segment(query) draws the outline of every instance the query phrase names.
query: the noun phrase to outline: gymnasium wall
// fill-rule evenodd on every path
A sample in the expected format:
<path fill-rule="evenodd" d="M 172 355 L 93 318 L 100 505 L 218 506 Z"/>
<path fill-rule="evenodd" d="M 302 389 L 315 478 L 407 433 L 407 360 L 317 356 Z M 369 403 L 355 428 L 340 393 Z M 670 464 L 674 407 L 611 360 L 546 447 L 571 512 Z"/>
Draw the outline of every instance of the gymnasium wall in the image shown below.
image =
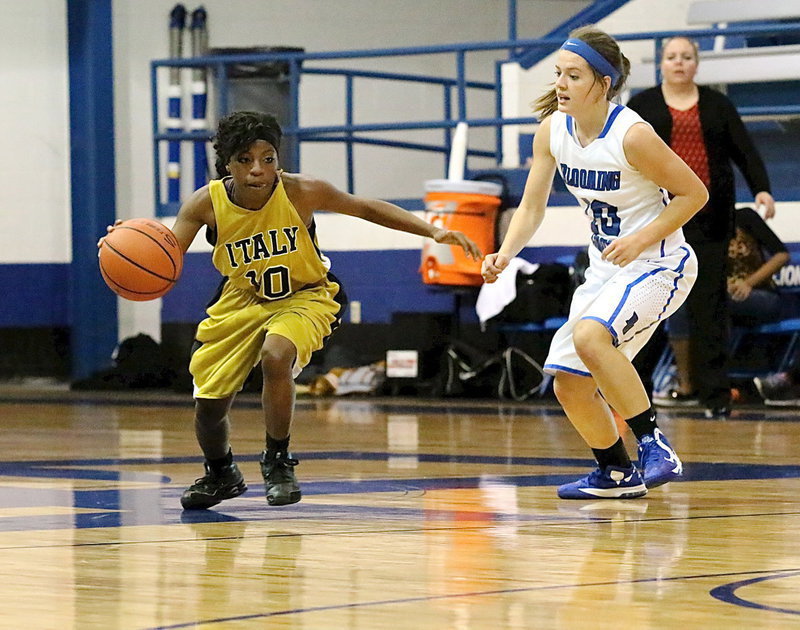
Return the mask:
<path fill-rule="evenodd" d="M 66 26 L 66 15 L 63 8 L 53 12 L 53 0 L 31 0 L 24 2 L 3 2 L 0 23 L 0 56 L 3 66 L 3 87 L 0 91 L 0 114 L 4 149 L 0 157 L 0 263 L 4 265 L 33 263 L 62 264 L 71 261 L 69 195 L 70 162 Z M 11 306 L 2 303 L 3 313 Z"/>
<path fill-rule="evenodd" d="M 66 0 L 3 1 L 0 47 L 4 68 L 4 88 L 0 93 L 0 115 L 5 121 L 0 191 L 0 288 L 8 298 L 0 303 L 0 328 L 69 324 L 68 299 L 71 253 L 70 165 L 66 25 Z M 506 39 L 508 33 L 506 0 L 447 0 L 427 1 L 295 0 L 289 4 L 265 0 L 206 0 L 210 47 L 295 46 L 314 51 L 364 49 Z M 154 211 L 150 85 L 150 60 L 168 57 L 168 17 L 175 0 L 113 0 L 117 209 L 119 218 L 151 216 Z M 441 155 L 356 147 L 356 193 L 385 198 L 420 198 L 424 180 L 443 176 L 445 162 Z M 356 120 L 362 122 L 441 118 L 441 93 L 400 88 L 385 83 L 357 86 Z M 301 124 L 344 123 L 342 87 L 332 79 L 304 78 L 301 87 Z M 586 0 L 540 0 L 518 3 L 518 33 L 533 38 L 590 3 Z M 303 147 L 302 170 L 330 180 L 340 187 L 346 186 L 343 148 L 325 144 L 308 144 Z M 398 57 L 391 70 L 454 76 L 454 57 Z M 120 302 L 120 337 L 152 327 L 160 318 L 151 305 L 142 307 Z M 471 79 L 491 80 L 494 74 L 493 53 L 470 54 L 466 63 Z M 369 69 L 388 69 L 385 60 L 331 64 Z M 469 115 L 488 115 L 492 102 L 488 96 Z M 407 140 L 426 141 L 422 133 L 403 135 Z"/>
<path fill-rule="evenodd" d="M 6 144 L 0 176 L 0 291 L 0 339 L 24 339 L 30 330 L 49 336 L 69 328 L 70 242 L 70 161 L 65 3 L 54 0 L 3 2 L 0 49 L 4 63 L 4 90 L 0 92 L 0 114 L 9 124 L 4 126 Z M 291 3 L 212 0 L 203 3 L 207 11 L 211 47 L 298 46 L 310 51 L 349 50 L 505 39 L 507 32 L 507 0 L 450 0 L 424 1 L 296 0 Z M 113 0 L 117 211 L 120 219 L 154 214 L 149 61 L 168 56 L 167 23 L 174 0 Z M 458 302 L 470 318 L 469 299 L 423 285 L 418 272 L 420 238 L 381 229 L 349 217 L 321 213 L 318 218 L 320 241 L 353 300 L 360 301 L 362 322 L 386 323 L 396 311 L 452 312 Z M 424 180 L 443 177 L 446 167 L 442 155 L 359 146 L 355 153 L 356 194 L 399 200 L 409 209 L 420 211 Z M 176 289 L 163 300 L 145 304 L 119 301 L 119 338 L 144 331 L 159 339 L 161 323 L 192 323 L 202 316 L 204 305 L 217 283 L 217 276 L 199 236 L 187 259 L 184 276 Z M 356 122 L 425 120 L 441 117 L 441 90 L 357 83 Z M 554 207 L 527 258 L 562 256 L 584 243 L 584 219 L 575 207 Z M 304 77 L 301 86 L 301 124 L 341 124 L 344 120 L 341 82 L 328 78 Z M 518 36 L 539 37 L 591 2 L 582 0 L 538 0 L 519 3 Z M 345 188 L 344 149 L 335 145 L 307 143 L 302 146 L 302 169 Z M 373 61 L 336 62 L 328 65 L 454 76 L 452 58 L 425 56 Z M 775 228 L 785 239 L 800 242 L 791 218 L 800 195 L 778 194 L 782 202 Z M 495 54 L 481 53 L 467 56 L 470 79 L 493 80 Z M 608 31 L 651 30 L 665 26 L 630 13 L 617 25 L 612 18 L 602 24 Z M 441 131 L 380 134 L 384 137 L 422 142 L 441 141 Z M 478 98 L 470 107 L 469 116 L 493 116 L 492 98 Z M 491 149 L 494 136 L 486 130 L 472 130 L 469 145 Z M 789 142 L 772 153 L 787 161 L 796 145 Z M 491 167 L 487 160 L 471 159 L 469 167 L 476 169 Z M 625 7 L 633 7 L 649 0 L 634 0 Z M 792 138 L 778 134 L 778 143 Z"/>

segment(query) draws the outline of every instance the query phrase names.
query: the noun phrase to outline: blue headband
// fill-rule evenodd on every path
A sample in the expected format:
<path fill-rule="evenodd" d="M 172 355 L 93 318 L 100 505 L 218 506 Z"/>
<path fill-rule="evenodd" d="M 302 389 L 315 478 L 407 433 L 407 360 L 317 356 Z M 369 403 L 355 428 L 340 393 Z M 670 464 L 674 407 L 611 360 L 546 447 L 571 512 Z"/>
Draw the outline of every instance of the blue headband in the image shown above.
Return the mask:
<path fill-rule="evenodd" d="M 619 71 L 606 59 L 594 49 L 582 40 L 576 39 L 567 39 L 561 47 L 561 49 L 577 54 L 586 60 L 590 66 L 599 72 L 604 76 L 610 76 L 612 88 L 616 84 L 621 75 Z"/>

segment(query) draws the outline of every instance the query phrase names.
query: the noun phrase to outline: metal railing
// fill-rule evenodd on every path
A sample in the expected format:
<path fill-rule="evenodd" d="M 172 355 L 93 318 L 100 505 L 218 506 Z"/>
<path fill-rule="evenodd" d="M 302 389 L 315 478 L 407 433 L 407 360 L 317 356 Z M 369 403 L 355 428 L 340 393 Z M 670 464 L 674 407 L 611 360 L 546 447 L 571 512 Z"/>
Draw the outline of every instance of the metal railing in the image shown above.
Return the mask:
<path fill-rule="evenodd" d="M 213 77 L 218 117 L 228 113 L 229 91 L 228 65 L 282 63 L 288 67 L 290 122 L 282 128 L 285 135 L 295 140 L 297 148 L 296 159 L 299 165 L 300 144 L 304 142 L 341 142 L 345 144 L 348 191 L 354 192 L 354 146 L 360 143 L 400 149 L 433 152 L 448 155 L 451 148 L 449 131 L 462 121 L 473 127 L 495 127 L 495 145 L 493 149 L 468 149 L 467 155 L 492 158 L 500 164 L 502 149 L 502 127 L 509 125 L 531 124 L 537 121 L 532 117 L 502 117 L 502 89 L 500 77 L 501 66 L 507 59 L 495 60 L 494 82 L 467 80 L 466 54 L 489 51 L 555 50 L 564 42 L 562 38 L 549 37 L 400 48 L 309 53 L 303 52 L 270 52 L 155 60 L 151 62 L 151 91 L 156 215 L 161 216 L 175 215 L 177 207 L 162 201 L 161 143 L 171 141 L 208 142 L 212 134 L 206 131 L 162 132 L 158 75 L 159 68 L 207 68 Z M 442 87 L 442 116 L 433 120 L 366 124 L 355 122 L 354 97 L 356 79 L 406 82 L 437 85 Z M 345 119 L 342 125 L 299 126 L 300 105 L 299 88 L 301 75 L 329 75 L 342 77 Z M 454 78 L 394 72 L 380 72 L 354 69 L 305 66 L 308 62 L 414 56 L 419 55 L 453 55 L 455 59 Z M 659 56 L 661 40 L 676 35 L 685 35 L 696 39 L 717 36 L 800 35 L 800 23 L 786 24 L 731 26 L 723 30 L 715 28 L 674 31 L 657 31 L 614 35 L 618 41 L 653 41 L 655 59 Z M 443 132 L 442 144 L 436 144 L 382 139 L 361 135 L 369 132 L 415 130 L 440 128 Z M 494 117 L 467 117 L 467 98 L 470 90 L 494 91 Z M 800 116 L 800 104 L 744 107 L 738 111 L 747 116 Z M 453 91 L 455 91 L 455 112 L 453 112 Z M 658 81 L 657 68 L 653 83 Z"/>

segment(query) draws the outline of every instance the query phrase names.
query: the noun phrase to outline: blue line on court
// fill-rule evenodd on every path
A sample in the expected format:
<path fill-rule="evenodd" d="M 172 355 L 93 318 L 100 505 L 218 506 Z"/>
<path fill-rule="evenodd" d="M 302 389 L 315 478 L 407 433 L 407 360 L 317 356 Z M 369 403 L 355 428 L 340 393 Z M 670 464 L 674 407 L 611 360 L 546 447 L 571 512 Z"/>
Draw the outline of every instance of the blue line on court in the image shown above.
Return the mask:
<path fill-rule="evenodd" d="M 78 471 L 75 467 L 158 465 L 196 463 L 200 465 L 203 459 L 198 455 L 192 456 L 149 458 L 110 458 L 15 461 L 0 462 L 0 476 L 23 477 L 42 477 L 87 479 L 128 479 L 138 481 L 156 481 L 161 477 L 155 473 L 122 473 L 111 471 Z M 386 461 L 398 457 L 414 459 L 422 463 L 438 463 L 520 466 L 565 467 L 587 467 L 596 465 L 593 460 L 586 458 L 544 457 L 526 457 L 475 455 L 411 453 L 397 453 L 381 451 L 310 451 L 295 453 L 300 460 Z M 792 478 L 800 477 L 800 465 L 781 465 L 756 463 L 702 462 L 685 462 L 683 481 Z M 260 454 L 236 455 L 238 462 L 257 462 Z M 163 477 L 163 482 L 169 482 L 169 478 Z"/>
<path fill-rule="evenodd" d="M 0 475 L 7 480 L 0 490 L 0 504 L 5 508 L 39 508 L 37 514 L 0 517 L 0 531 L 43 529 L 111 527 L 177 523 L 183 520 L 178 498 L 183 488 L 173 485 L 170 478 L 158 472 L 95 470 L 91 467 L 171 465 L 199 462 L 199 457 L 50 460 L 0 463 Z M 501 471 L 479 476 L 390 478 L 352 480 L 308 481 L 301 480 L 304 496 L 384 494 L 385 501 L 438 490 L 480 488 L 488 482 L 517 487 L 554 487 L 572 480 L 576 472 L 564 468 L 588 468 L 593 462 L 583 459 L 432 454 L 402 455 L 424 463 L 466 464 L 503 467 Z M 250 501 L 231 501 L 224 504 L 224 511 L 244 520 L 267 520 L 301 518 L 336 518 L 357 516 L 369 519 L 387 518 L 410 520 L 433 516 L 424 506 L 399 508 L 382 503 L 365 506 L 322 505 L 318 502 L 265 510 L 263 504 Z M 689 463 L 685 464 L 683 481 L 738 480 L 800 478 L 800 466 L 728 463 Z M 386 461 L 398 455 L 386 452 L 323 451 L 298 454 L 301 460 L 321 460 Z M 54 487 L 14 487 L 13 478 L 54 479 Z M 68 480 L 105 482 L 105 488 L 68 487 L 63 483 Z M 246 497 L 255 497 L 264 493 L 260 475 Z M 488 512 L 475 518 L 502 520 L 506 515 Z M 74 508 L 71 514 L 56 509 L 53 514 L 46 514 L 47 507 Z M 245 463 L 257 461 L 258 453 L 237 458 Z M 204 512 L 210 521 L 216 518 L 213 510 Z M 531 474 L 530 467 L 537 467 L 542 471 Z M 387 469 L 383 475 L 391 475 L 393 470 Z"/>
<path fill-rule="evenodd" d="M 739 589 L 754 584 L 767 581 L 800 576 L 800 571 L 792 571 L 774 574 L 731 583 L 714 588 L 709 592 L 713 597 L 724 602 L 744 607 L 752 608 L 760 610 L 776 612 L 795 615 L 800 615 L 800 607 L 796 608 L 785 608 L 763 604 L 739 597 L 735 592 Z"/>
<path fill-rule="evenodd" d="M 620 580 L 574 584 L 565 584 L 477 591 L 440 595 L 434 595 L 370 601 L 291 609 L 272 612 L 204 620 L 197 620 L 190 622 L 152 628 L 146 630 L 176 630 L 182 628 L 190 628 L 234 622 L 302 614 L 390 605 L 398 605 L 486 596 L 586 588 L 595 588 L 599 586 L 618 586 L 622 584 L 642 584 L 658 582 L 691 580 L 738 575 L 752 575 L 754 571 L 718 574 L 679 576 L 666 578 L 660 577 L 626 580 Z M 768 579 L 773 576 L 768 576 L 761 579 Z"/>

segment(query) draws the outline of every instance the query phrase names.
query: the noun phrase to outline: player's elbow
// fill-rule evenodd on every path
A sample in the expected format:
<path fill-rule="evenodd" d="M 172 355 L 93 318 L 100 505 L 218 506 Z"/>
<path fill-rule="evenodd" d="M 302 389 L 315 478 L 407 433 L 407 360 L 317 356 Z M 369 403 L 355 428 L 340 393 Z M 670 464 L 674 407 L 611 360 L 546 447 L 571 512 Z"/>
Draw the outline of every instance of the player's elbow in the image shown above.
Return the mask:
<path fill-rule="evenodd" d="M 700 203 L 701 208 L 707 204 L 710 198 L 709 192 L 705 185 L 703 185 L 699 193 L 701 198 Z"/>
<path fill-rule="evenodd" d="M 688 194 L 691 206 L 693 209 L 692 215 L 693 215 L 705 206 L 709 199 L 709 192 L 705 185 L 698 179 L 697 184 L 692 187 Z"/>

